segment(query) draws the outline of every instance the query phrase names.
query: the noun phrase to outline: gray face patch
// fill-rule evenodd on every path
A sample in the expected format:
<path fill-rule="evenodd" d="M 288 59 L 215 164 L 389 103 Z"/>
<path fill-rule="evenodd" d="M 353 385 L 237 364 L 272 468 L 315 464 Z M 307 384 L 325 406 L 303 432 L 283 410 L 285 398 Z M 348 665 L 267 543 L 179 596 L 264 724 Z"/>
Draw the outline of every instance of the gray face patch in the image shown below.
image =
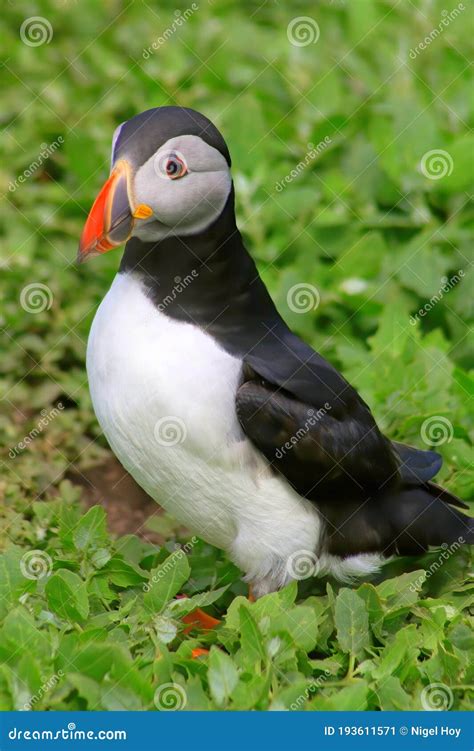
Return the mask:
<path fill-rule="evenodd" d="M 218 218 L 225 205 L 231 188 L 231 179 L 229 167 L 225 158 L 220 152 L 203 141 L 199 136 L 183 135 L 168 140 L 140 167 L 132 180 L 134 193 L 133 198 L 135 205 L 145 204 L 153 209 L 153 216 L 145 220 L 138 220 L 135 225 L 133 235 L 145 241 L 159 240 L 172 234 L 189 235 L 202 231 Z M 167 175 L 167 164 L 171 174 Z M 174 175 L 183 173 L 178 178 Z"/>

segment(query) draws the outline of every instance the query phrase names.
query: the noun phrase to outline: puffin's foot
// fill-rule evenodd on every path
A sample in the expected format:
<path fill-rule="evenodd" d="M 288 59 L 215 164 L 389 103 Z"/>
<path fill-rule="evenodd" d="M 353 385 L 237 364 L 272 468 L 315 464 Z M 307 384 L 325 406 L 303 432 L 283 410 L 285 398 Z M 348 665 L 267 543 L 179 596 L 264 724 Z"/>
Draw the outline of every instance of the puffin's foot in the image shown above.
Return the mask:
<path fill-rule="evenodd" d="M 249 584 L 248 591 L 248 601 L 252 603 L 256 601 L 256 598 L 253 593 L 252 587 L 253 586 Z"/>
<path fill-rule="evenodd" d="M 183 623 L 188 624 L 184 631 L 185 634 L 189 633 L 193 629 L 210 630 L 221 624 L 221 621 L 206 613 L 199 608 L 198 608 L 193 611 L 181 619 Z"/>
<path fill-rule="evenodd" d="M 208 614 L 199 608 L 197 608 L 181 618 L 182 622 L 188 625 L 187 626 L 183 633 L 187 634 L 194 629 L 210 630 L 221 624 L 221 621 Z M 187 598 L 187 594 L 177 595 L 177 599 L 183 599 Z"/>

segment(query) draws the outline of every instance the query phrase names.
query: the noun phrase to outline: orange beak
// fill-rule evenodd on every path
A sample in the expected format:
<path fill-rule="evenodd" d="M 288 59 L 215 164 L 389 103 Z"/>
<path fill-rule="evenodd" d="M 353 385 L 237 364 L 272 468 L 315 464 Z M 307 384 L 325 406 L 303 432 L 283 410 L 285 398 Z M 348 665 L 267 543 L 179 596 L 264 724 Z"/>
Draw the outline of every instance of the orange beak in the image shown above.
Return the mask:
<path fill-rule="evenodd" d="M 142 204 L 133 209 L 131 195 L 131 165 L 123 158 L 116 165 L 98 195 L 89 214 L 81 236 L 78 252 L 78 261 L 81 262 L 92 256 L 105 252 L 126 242 L 131 236 L 136 219 L 146 219 L 154 213 L 151 208 Z"/>

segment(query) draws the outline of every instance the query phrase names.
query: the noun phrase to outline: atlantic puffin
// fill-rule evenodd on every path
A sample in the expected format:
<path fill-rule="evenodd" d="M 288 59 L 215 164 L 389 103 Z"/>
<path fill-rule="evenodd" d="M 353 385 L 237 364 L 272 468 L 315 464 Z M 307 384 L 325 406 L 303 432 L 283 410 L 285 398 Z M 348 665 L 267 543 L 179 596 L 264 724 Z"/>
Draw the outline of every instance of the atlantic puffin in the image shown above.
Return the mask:
<path fill-rule="evenodd" d="M 466 504 L 432 482 L 443 461 L 437 453 L 393 442 L 382 434 L 366 402 L 333 366 L 291 331 L 275 307 L 236 226 L 230 153 L 222 135 L 209 119 L 190 108 L 168 106 L 149 109 L 118 126 L 113 137 L 111 171 L 90 212 L 80 240 L 79 261 L 126 243 L 120 268 L 93 321 L 87 348 L 87 370 L 94 411 L 113 452 L 141 487 L 193 533 L 225 551 L 243 573 L 256 599 L 302 577 L 299 567 L 312 565 L 314 574 L 327 574 L 345 582 L 372 574 L 392 555 L 420 555 L 431 546 L 473 541 L 472 520 L 456 508 Z"/>

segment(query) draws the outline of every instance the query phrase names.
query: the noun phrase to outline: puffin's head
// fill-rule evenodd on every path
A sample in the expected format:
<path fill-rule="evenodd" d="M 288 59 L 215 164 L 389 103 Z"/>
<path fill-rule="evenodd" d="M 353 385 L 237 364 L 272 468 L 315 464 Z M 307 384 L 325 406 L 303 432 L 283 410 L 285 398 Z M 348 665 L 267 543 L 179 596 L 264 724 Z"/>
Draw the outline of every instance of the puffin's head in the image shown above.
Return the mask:
<path fill-rule="evenodd" d="M 119 126 L 114 133 L 112 145 L 111 174 L 94 202 L 83 231 L 79 247 L 78 260 L 82 261 L 91 255 L 104 252 L 125 242 L 133 236 L 146 241 L 158 241 L 172 235 L 192 235 L 202 232 L 221 215 L 231 190 L 230 157 L 224 139 L 214 125 L 203 115 L 191 109 L 171 106 L 147 110 Z"/>

